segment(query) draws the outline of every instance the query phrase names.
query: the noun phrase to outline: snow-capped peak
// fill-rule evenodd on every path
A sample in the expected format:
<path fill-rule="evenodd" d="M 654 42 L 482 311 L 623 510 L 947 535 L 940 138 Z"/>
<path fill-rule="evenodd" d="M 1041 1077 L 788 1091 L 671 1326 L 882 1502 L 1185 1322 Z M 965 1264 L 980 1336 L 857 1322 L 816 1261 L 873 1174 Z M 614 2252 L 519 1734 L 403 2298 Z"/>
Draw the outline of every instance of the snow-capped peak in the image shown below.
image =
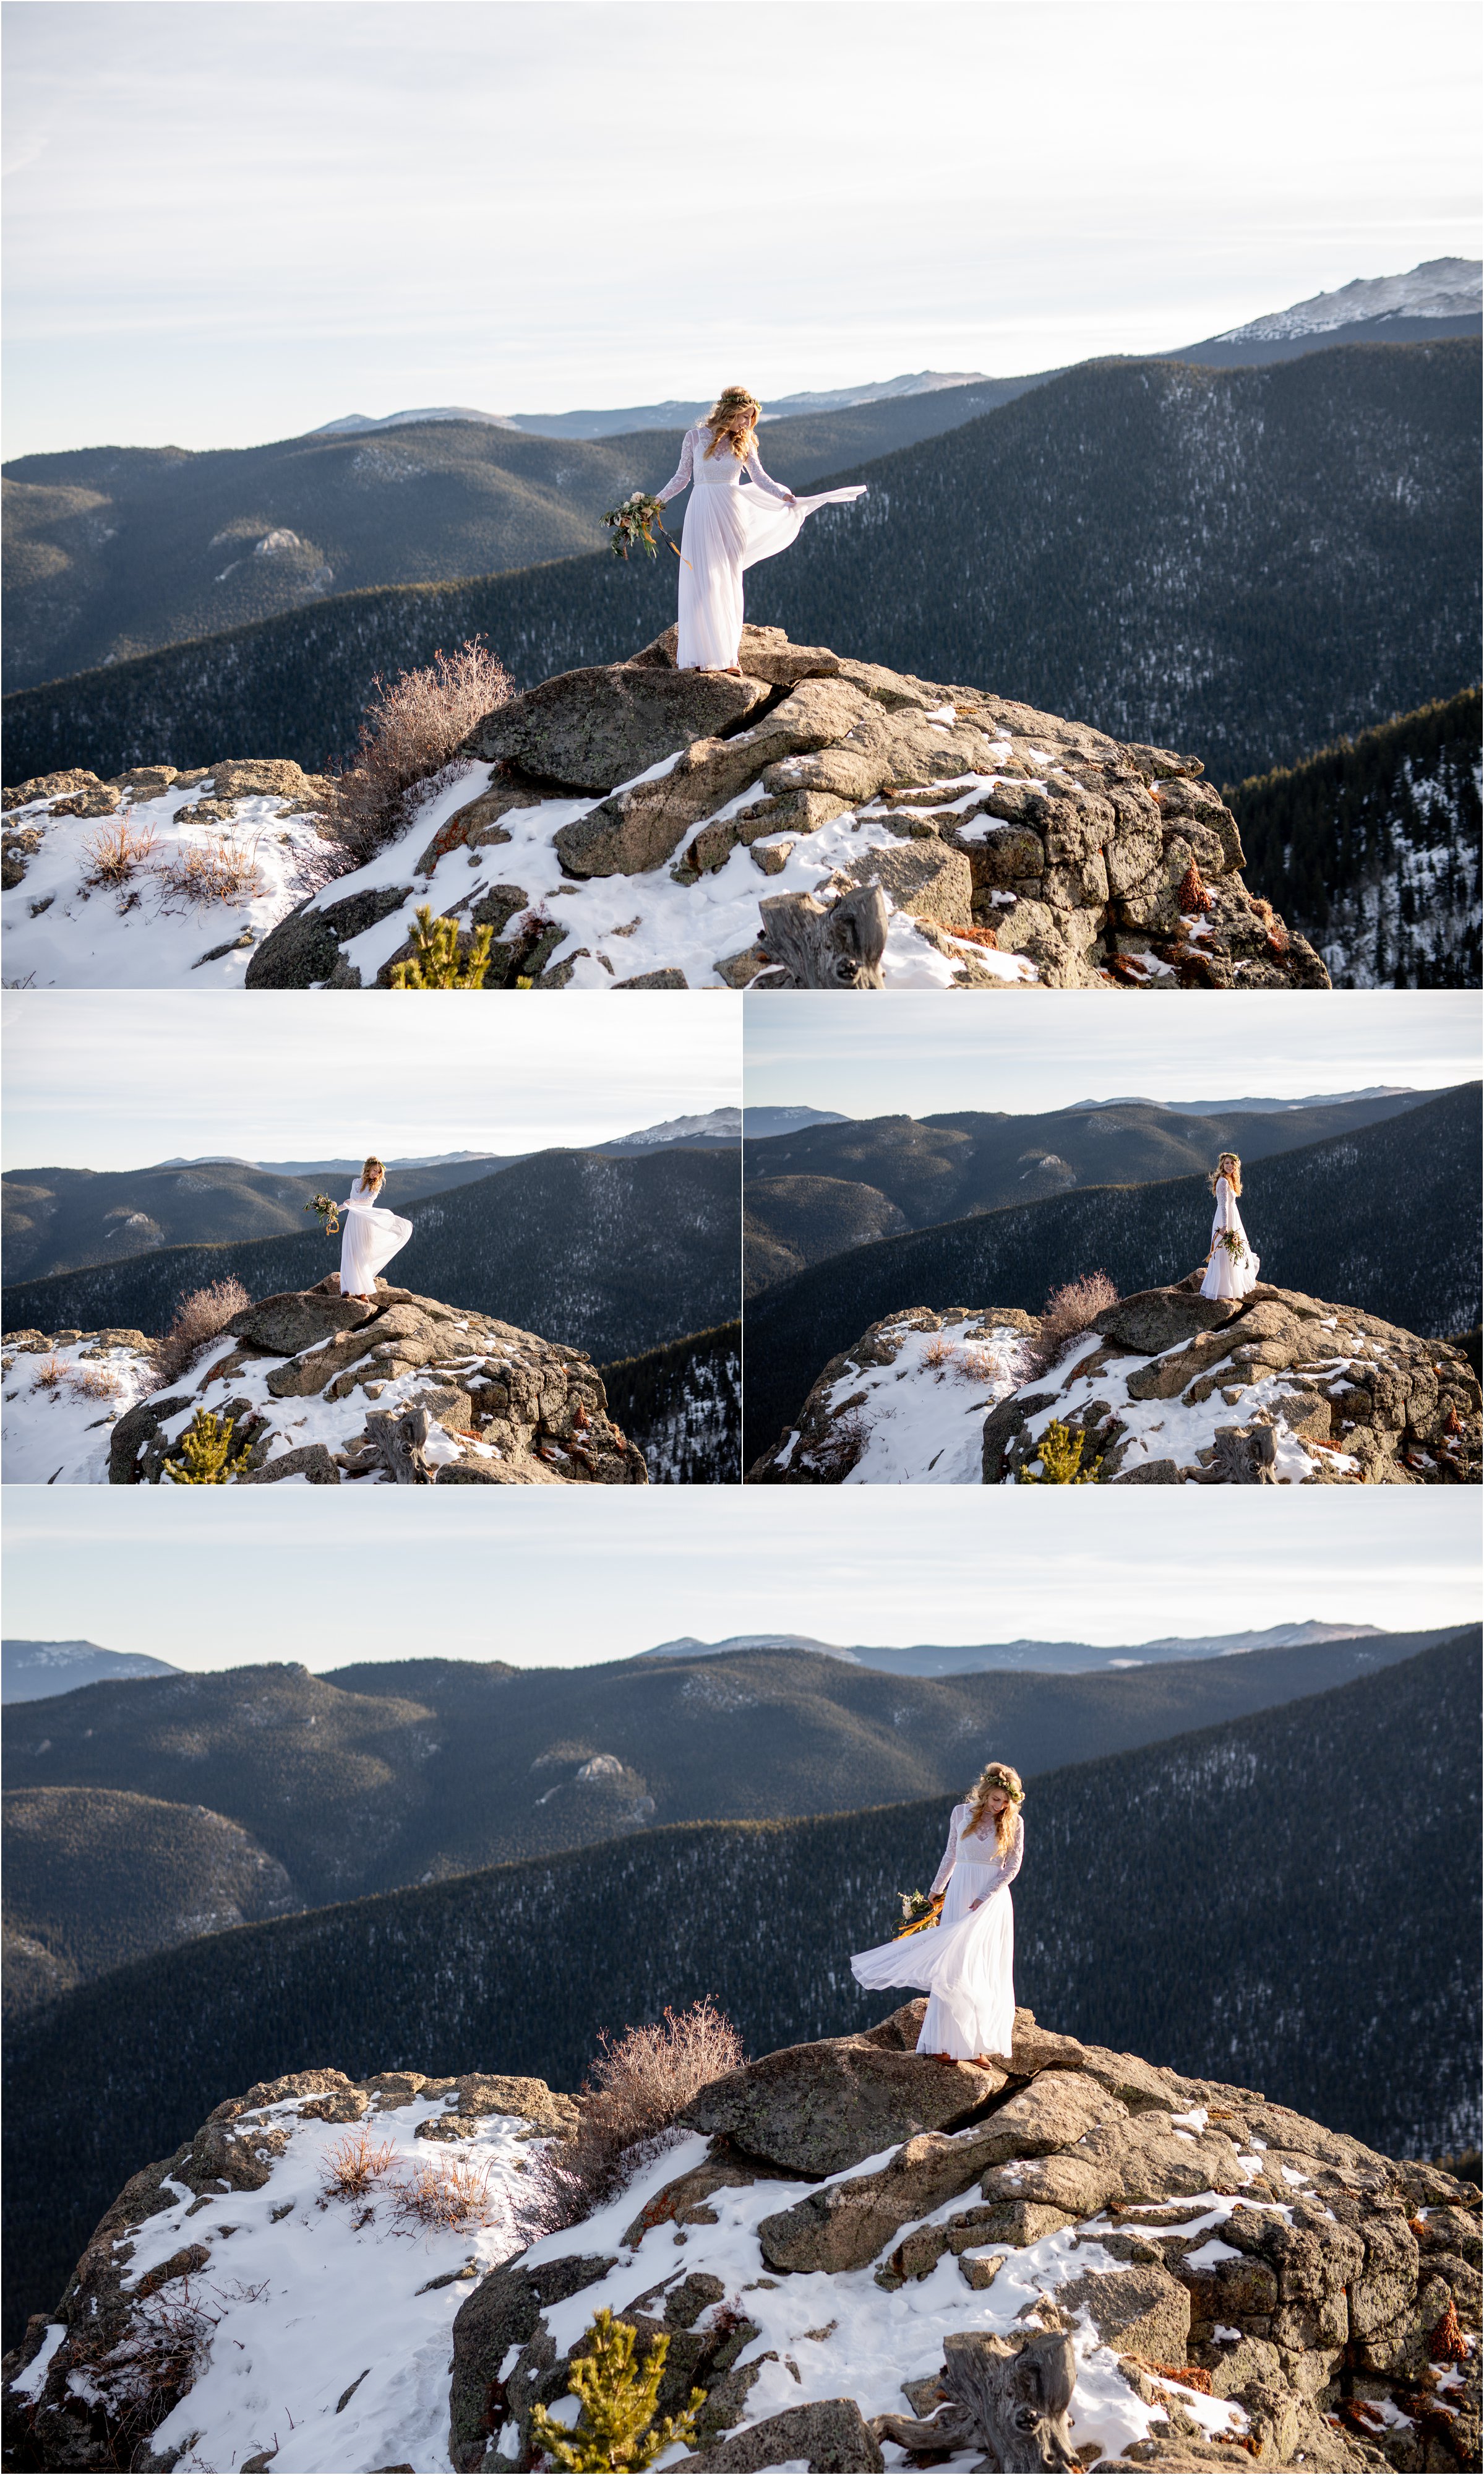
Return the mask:
<path fill-rule="evenodd" d="M 651 1147 L 697 1139 L 739 1141 L 742 1134 L 742 1112 L 737 1106 L 724 1106 L 700 1115 L 684 1115 L 616 1139 L 614 1147 Z"/>
<path fill-rule="evenodd" d="M 1402 318 L 1458 318 L 1480 314 L 1483 296 L 1484 262 L 1457 257 L 1446 257 L 1424 262 L 1407 273 L 1379 279 L 1361 279 L 1219 334 L 1212 340 L 1225 343 L 1262 342 L 1328 331 L 1356 323 Z"/>

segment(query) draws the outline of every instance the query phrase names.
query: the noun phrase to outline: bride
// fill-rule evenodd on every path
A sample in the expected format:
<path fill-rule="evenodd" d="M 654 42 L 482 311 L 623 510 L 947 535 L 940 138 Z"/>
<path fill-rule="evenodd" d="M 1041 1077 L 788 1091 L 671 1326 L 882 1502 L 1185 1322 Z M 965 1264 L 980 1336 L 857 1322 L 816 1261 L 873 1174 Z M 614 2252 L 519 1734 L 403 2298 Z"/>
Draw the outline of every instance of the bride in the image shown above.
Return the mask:
<path fill-rule="evenodd" d="M 377 1157 L 368 1157 L 350 1195 L 339 1209 L 344 1217 L 339 1286 L 342 1297 L 373 1297 L 377 1273 L 414 1234 L 412 1222 L 376 1205 L 376 1199 L 384 1184 L 385 1168 Z"/>
<path fill-rule="evenodd" d="M 916 1986 L 930 1996 L 915 2050 L 982 2064 L 1010 2058 L 1013 2033 L 1013 1912 L 1009 1886 L 1020 1870 L 1024 1850 L 1022 1780 L 1010 1765 L 992 1762 L 979 1775 L 966 1801 L 953 1808 L 946 1850 L 931 1889 L 945 1895 L 938 1924 L 852 1957 L 851 1970 L 860 1983 L 873 1991 L 894 1986 Z"/>
<path fill-rule="evenodd" d="M 1236 1201 L 1242 1190 L 1241 1163 L 1236 1153 L 1223 1151 L 1209 1182 L 1215 1198 L 1210 1248 L 1201 1295 L 1206 1299 L 1230 1300 L 1247 1295 L 1257 1282 L 1260 1259 L 1251 1251 Z"/>
<path fill-rule="evenodd" d="M 770 478 L 757 454 L 756 428 L 762 407 L 748 390 L 725 387 L 705 422 L 687 430 L 676 474 L 656 495 L 662 505 L 693 483 L 684 521 L 679 576 L 677 667 L 737 673 L 743 614 L 742 574 L 746 568 L 790 547 L 809 515 L 821 505 L 850 502 L 865 494 L 864 484 L 799 499 Z M 741 488 L 743 472 L 754 487 Z"/>

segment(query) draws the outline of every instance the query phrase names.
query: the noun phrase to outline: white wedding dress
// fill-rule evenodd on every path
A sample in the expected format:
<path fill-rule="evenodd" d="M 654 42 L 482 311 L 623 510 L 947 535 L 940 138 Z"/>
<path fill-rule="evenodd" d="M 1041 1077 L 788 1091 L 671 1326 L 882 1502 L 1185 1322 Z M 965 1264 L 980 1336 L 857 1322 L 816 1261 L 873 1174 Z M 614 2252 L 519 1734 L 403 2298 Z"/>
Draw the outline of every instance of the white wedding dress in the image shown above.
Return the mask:
<path fill-rule="evenodd" d="M 377 1188 L 368 1190 L 358 1178 L 349 1197 L 338 1208 L 342 1216 L 342 1252 L 340 1269 L 340 1292 L 342 1296 L 373 1296 L 377 1274 L 408 1240 L 414 1232 L 412 1222 L 376 1205 Z"/>
<path fill-rule="evenodd" d="M 1234 1193 L 1227 1177 L 1218 1178 L 1212 1231 L 1212 1250 L 1200 1294 L 1205 1299 L 1231 1300 L 1246 1296 L 1256 1284 L 1261 1260 L 1250 1249 Z M 1240 1244 L 1240 1254 L 1235 1255 L 1220 1240 L 1226 1232 L 1233 1232 Z"/>
<path fill-rule="evenodd" d="M 714 457 L 707 454 L 713 432 L 699 425 L 687 430 L 676 474 L 656 495 L 663 504 L 693 484 L 683 526 L 679 577 L 677 667 L 725 670 L 737 665 L 743 619 L 743 570 L 785 550 L 793 542 L 809 515 L 823 504 L 848 502 L 865 494 L 865 484 L 796 499 L 769 478 L 755 453 L 742 464 L 725 445 Z M 754 487 L 741 487 L 744 471 Z"/>
<path fill-rule="evenodd" d="M 945 1853 L 932 1886 L 934 1895 L 947 1887 L 939 1924 L 852 1957 L 851 1969 L 859 1983 L 873 1991 L 906 1985 L 930 1994 L 916 2049 L 968 2059 L 980 2055 L 1010 2056 L 1015 2009 L 1013 1984 L 1014 1926 L 1010 1885 L 1020 1870 L 1024 1850 L 1023 1821 L 1017 1812 L 1010 1848 L 1002 1857 L 997 1850 L 992 1818 L 975 1836 L 964 1836 L 971 1807 L 962 1802 L 954 1807 Z"/>

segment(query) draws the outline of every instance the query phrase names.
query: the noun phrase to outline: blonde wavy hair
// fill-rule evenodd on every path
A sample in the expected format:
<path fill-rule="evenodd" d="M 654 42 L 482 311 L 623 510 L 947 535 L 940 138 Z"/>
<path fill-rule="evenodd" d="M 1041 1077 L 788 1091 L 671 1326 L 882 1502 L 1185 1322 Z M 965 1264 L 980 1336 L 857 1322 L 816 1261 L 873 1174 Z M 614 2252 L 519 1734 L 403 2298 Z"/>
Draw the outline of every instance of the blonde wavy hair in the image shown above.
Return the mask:
<path fill-rule="evenodd" d="M 988 1810 L 988 1799 L 991 1792 L 999 1789 L 1010 1800 L 995 1820 L 996 1850 L 1001 1856 L 1008 1852 L 1012 1843 L 1017 1812 L 1025 1794 L 1019 1775 L 1010 1765 L 991 1761 L 980 1774 L 969 1793 L 969 1814 L 961 1838 L 978 1833 Z"/>
<path fill-rule="evenodd" d="M 1234 1152 L 1225 1151 L 1219 1157 L 1217 1166 L 1210 1174 L 1208 1181 L 1213 1196 L 1221 1177 L 1227 1176 L 1234 1196 L 1240 1196 L 1242 1189 L 1241 1161 Z"/>
<path fill-rule="evenodd" d="M 716 455 L 725 447 L 740 461 L 745 461 L 756 449 L 756 429 L 762 407 L 750 391 L 739 386 L 730 386 L 722 390 L 703 425 L 713 433 L 705 454 L 709 458 Z"/>
<path fill-rule="evenodd" d="M 363 1190 L 378 1188 L 384 1181 L 385 1175 L 384 1164 L 375 1156 L 368 1156 L 364 1163 L 360 1180 Z"/>

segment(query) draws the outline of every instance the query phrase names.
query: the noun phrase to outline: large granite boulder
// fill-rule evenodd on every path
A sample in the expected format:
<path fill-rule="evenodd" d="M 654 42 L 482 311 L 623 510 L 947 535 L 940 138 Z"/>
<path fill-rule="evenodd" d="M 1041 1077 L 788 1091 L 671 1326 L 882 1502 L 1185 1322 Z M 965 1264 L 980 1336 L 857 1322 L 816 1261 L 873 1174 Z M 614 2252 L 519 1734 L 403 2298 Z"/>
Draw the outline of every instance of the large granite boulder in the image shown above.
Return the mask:
<path fill-rule="evenodd" d="M 698 739 L 715 739 L 742 726 L 773 693 L 766 680 L 718 674 L 613 665 L 565 673 L 511 698 L 492 712 L 470 735 L 466 752 L 493 762 L 516 766 L 523 774 L 574 793 L 607 793 Z"/>
<path fill-rule="evenodd" d="M 865 2039 L 845 2038 L 787 2047 L 712 2083 L 684 2108 L 678 2120 L 687 2127 L 727 2140 L 742 2152 L 774 2167 L 812 2176 L 832 2175 L 922 2130 L 946 2130 L 970 2122 L 1008 2083 L 1003 2071 L 883 2047 Z"/>

